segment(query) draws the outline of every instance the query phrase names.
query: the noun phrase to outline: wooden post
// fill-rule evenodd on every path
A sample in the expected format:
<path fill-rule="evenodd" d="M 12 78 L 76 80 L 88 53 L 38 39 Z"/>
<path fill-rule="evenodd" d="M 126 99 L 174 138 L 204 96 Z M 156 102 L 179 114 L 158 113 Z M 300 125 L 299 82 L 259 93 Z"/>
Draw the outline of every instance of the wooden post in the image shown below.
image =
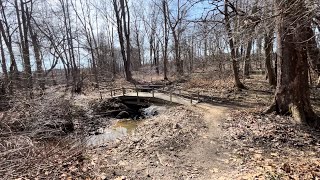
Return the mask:
<path fill-rule="evenodd" d="M 192 97 L 190 97 L 190 100 L 192 106 Z"/>
<path fill-rule="evenodd" d="M 111 91 L 111 97 L 113 97 L 113 93 L 111 89 L 110 93 Z"/>
<path fill-rule="evenodd" d="M 152 88 L 152 96 L 154 99 L 154 88 Z"/>
<path fill-rule="evenodd" d="M 200 100 L 200 92 L 198 90 L 197 95 L 197 99 L 199 103 Z"/>
<path fill-rule="evenodd" d="M 124 87 L 122 87 L 122 92 L 124 97 L 125 96 L 126 92 Z"/>
<path fill-rule="evenodd" d="M 138 90 L 136 87 L 137 99 L 137 103 L 140 103 L 139 95 Z"/>
<path fill-rule="evenodd" d="M 99 90 L 100 96 L 101 101 L 103 99 L 102 94 L 101 90 L 100 92 Z"/>
<path fill-rule="evenodd" d="M 170 92 L 170 103 L 172 103 L 172 89 Z"/>

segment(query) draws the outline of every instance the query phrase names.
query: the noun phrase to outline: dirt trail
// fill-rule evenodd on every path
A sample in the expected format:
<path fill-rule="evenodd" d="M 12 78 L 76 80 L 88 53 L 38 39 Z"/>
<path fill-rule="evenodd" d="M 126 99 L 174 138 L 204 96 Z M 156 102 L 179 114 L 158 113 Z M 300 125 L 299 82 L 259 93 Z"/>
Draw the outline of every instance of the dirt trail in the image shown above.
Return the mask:
<path fill-rule="evenodd" d="M 203 111 L 204 115 L 204 119 L 208 126 L 209 127 L 208 132 L 207 131 L 209 137 L 215 137 L 219 135 L 220 130 L 221 130 L 219 126 L 222 119 L 227 117 L 227 111 L 230 110 L 228 107 L 218 106 L 211 105 L 206 103 L 200 103 L 195 106 L 197 108 L 198 108 Z"/>
<path fill-rule="evenodd" d="M 226 172 L 229 173 L 232 168 L 229 162 L 230 156 L 230 149 L 223 141 L 223 132 L 220 126 L 228 116 L 228 112 L 233 109 L 231 108 L 203 103 L 199 103 L 195 105 L 183 105 L 170 108 L 160 115 L 144 121 L 142 125 L 135 129 L 133 134 L 126 138 L 121 140 L 115 147 L 101 150 L 102 157 L 95 148 L 88 155 L 89 159 L 99 166 L 87 168 L 96 168 L 96 172 L 107 179 L 115 179 L 121 177 L 125 177 L 129 179 L 220 179 L 226 179 Z M 100 162 L 95 160 L 100 158 Z"/>
<path fill-rule="evenodd" d="M 227 149 L 227 147 L 223 146 L 221 125 L 222 121 L 228 117 L 228 113 L 231 109 L 227 107 L 213 105 L 205 103 L 200 103 L 193 107 L 194 110 L 199 111 L 203 113 L 203 119 L 207 127 L 207 131 L 201 133 L 199 139 L 192 144 L 191 149 L 189 155 L 193 158 L 197 159 L 195 166 L 201 167 L 203 170 L 203 176 L 199 179 L 219 179 L 218 177 L 224 180 L 225 176 L 224 172 L 230 172 L 229 158 L 230 150 Z"/>

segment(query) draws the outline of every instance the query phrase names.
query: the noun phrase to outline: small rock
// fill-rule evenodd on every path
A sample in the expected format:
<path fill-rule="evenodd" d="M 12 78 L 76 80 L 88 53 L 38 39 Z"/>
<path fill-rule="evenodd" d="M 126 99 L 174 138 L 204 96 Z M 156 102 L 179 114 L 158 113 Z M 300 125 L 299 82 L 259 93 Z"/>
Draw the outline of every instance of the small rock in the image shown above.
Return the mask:
<path fill-rule="evenodd" d="M 118 119 L 129 118 L 130 116 L 130 114 L 126 111 L 122 111 L 115 117 Z"/>
<path fill-rule="evenodd" d="M 105 173 L 102 173 L 100 176 L 101 179 L 103 180 L 107 179 L 107 177 Z"/>
<path fill-rule="evenodd" d="M 175 125 L 175 129 L 182 129 L 182 126 L 180 124 L 176 123 Z"/>
<path fill-rule="evenodd" d="M 133 143 L 137 143 L 141 141 L 141 139 L 135 138 L 136 139 L 132 139 Z"/>
<path fill-rule="evenodd" d="M 283 169 L 286 173 L 290 173 L 291 172 L 291 168 L 289 164 L 287 163 L 286 162 L 283 166 Z"/>

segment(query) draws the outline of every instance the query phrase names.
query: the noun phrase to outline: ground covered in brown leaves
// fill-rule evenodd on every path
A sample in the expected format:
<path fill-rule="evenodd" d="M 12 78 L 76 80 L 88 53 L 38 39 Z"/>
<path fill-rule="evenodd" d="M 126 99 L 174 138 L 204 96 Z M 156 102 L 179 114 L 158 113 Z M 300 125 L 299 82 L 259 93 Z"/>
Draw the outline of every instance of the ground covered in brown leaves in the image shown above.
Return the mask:
<path fill-rule="evenodd" d="M 239 159 L 238 168 L 242 170 L 238 177 L 253 177 L 263 179 L 315 179 L 320 177 L 320 131 L 303 125 L 295 124 L 290 117 L 282 117 L 274 114 L 268 115 L 260 115 L 254 112 L 240 111 L 236 111 L 230 114 L 232 115 L 223 123 L 223 128 L 226 133 L 223 137 L 228 144 L 233 148 L 232 153 L 235 158 Z"/>
<path fill-rule="evenodd" d="M 163 115 L 146 120 L 141 126 L 137 128 L 131 136 L 118 142 L 112 148 L 106 149 L 101 149 L 97 155 L 95 149 L 89 151 L 88 155 L 90 156 L 91 162 L 89 168 L 96 169 L 97 172 L 100 172 L 100 177 L 108 179 L 120 178 L 139 179 L 176 179 L 180 178 L 185 179 L 198 177 L 201 172 L 193 167 L 194 162 L 197 158 L 189 156 L 190 146 L 198 137 L 200 131 L 203 131 L 207 128 L 203 121 L 199 120 L 202 116 L 198 113 L 195 113 L 182 107 L 169 108 Z"/>
<path fill-rule="evenodd" d="M 174 82 L 174 86 L 188 92 L 200 92 L 202 102 L 196 106 L 185 106 L 171 107 L 157 116 L 142 121 L 134 131 L 126 137 L 99 147 L 87 147 L 85 141 L 92 128 L 111 125 L 108 118 L 93 116 L 92 102 L 99 102 L 102 93 L 104 99 L 109 97 L 108 91 L 109 87 L 133 86 L 122 80 L 112 83 L 107 83 L 99 89 L 86 88 L 85 94 L 72 96 L 61 88 L 50 89 L 45 95 L 32 101 L 20 100 L 13 104 L 11 109 L 0 114 L 0 179 L 15 179 L 19 178 L 40 179 L 320 179 L 320 131 L 304 125 L 295 124 L 290 117 L 284 117 L 273 114 L 263 116 L 260 112 L 270 104 L 274 89 L 270 88 L 263 76 L 255 76 L 244 81 L 249 90 L 235 90 L 232 85 L 232 77 L 227 75 L 214 78 L 209 74 L 196 74 L 184 81 Z M 319 109 L 318 89 L 312 89 L 312 101 L 316 110 Z"/>

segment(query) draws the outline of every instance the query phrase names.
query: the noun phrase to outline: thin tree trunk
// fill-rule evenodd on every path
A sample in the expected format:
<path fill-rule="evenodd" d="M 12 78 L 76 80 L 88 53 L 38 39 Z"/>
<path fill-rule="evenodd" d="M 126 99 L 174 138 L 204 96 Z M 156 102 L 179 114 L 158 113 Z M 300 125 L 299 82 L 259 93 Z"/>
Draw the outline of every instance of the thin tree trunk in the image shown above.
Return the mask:
<path fill-rule="evenodd" d="M 239 72 L 237 60 L 237 55 L 236 50 L 234 44 L 234 43 L 231 26 L 229 17 L 228 6 L 228 0 L 224 0 L 225 19 L 225 27 L 227 31 L 229 40 L 229 44 L 231 52 L 232 63 L 232 67 L 234 75 L 234 82 L 236 87 L 240 89 L 244 89 L 245 87 L 241 82 L 239 76 Z"/>
<path fill-rule="evenodd" d="M 273 45 L 273 36 L 274 32 L 272 31 L 267 34 L 265 34 L 265 39 L 264 37 L 265 43 L 264 41 L 265 57 L 265 64 L 267 72 L 268 82 L 269 80 L 269 85 L 273 86 L 274 88 L 276 85 L 276 80 L 274 71 L 272 67 L 272 63 Z"/>
<path fill-rule="evenodd" d="M 44 72 L 43 72 L 41 56 L 40 47 L 38 40 L 37 34 L 33 31 L 33 27 L 31 25 L 31 16 L 29 13 L 28 18 L 28 25 L 31 38 L 33 46 L 36 63 L 36 76 L 38 80 L 39 84 L 39 87 L 43 90 L 45 90 L 45 85 Z"/>
<path fill-rule="evenodd" d="M 4 49 L 3 47 L 1 35 L 0 36 L 0 48 L 1 52 L 0 50 L 2 61 L 1 59 L 1 64 L 2 70 L 4 77 L 4 81 L 3 81 L 5 88 L 7 88 L 9 83 L 9 78 L 7 68 L 6 59 Z M 12 89 L 8 90 L 10 91 L 9 93 L 11 94 L 12 93 Z"/>
<path fill-rule="evenodd" d="M 11 36 L 10 28 L 8 24 L 7 19 L 4 7 L 1 0 L 0 2 L 1 10 L 2 18 L 3 18 L 1 22 L 0 20 L 0 31 L 7 48 L 9 52 L 10 60 L 9 74 L 9 78 L 11 81 L 9 85 L 9 92 L 12 96 L 13 94 L 13 84 L 19 85 L 19 83 L 15 81 L 19 81 L 19 73 L 16 62 L 13 50 L 13 44 Z"/>
<path fill-rule="evenodd" d="M 130 17 L 129 8 L 127 3 L 128 2 L 124 0 L 120 0 L 120 4 L 122 8 L 122 13 L 123 25 L 124 33 L 126 41 L 126 50 L 127 60 L 125 64 L 125 69 L 126 77 L 128 81 L 132 81 L 132 77 L 131 70 L 130 65 L 131 67 L 131 54 L 130 37 Z M 127 20 L 126 18 L 127 16 Z"/>
<path fill-rule="evenodd" d="M 154 46 L 155 47 L 154 52 L 154 61 L 156 74 L 159 75 L 160 74 L 159 69 L 159 43 L 158 40 Z"/>
<path fill-rule="evenodd" d="M 27 18 L 28 10 L 26 6 L 25 8 L 25 2 L 24 4 L 23 0 L 20 0 L 20 8 L 19 10 L 18 2 L 19 1 L 15 0 L 15 4 L 16 14 L 18 22 L 18 28 L 20 37 L 20 41 L 22 50 L 22 57 L 24 65 L 24 73 L 26 81 L 26 88 L 27 88 L 29 92 L 29 96 L 32 97 L 33 95 L 32 90 L 33 86 L 32 75 L 31 63 L 30 58 L 29 48 L 28 33 Z M 21 14 L 20 16 L 20 12 L 21 10 Z"/>
<path fill-rule="evenodd" d="M 163 8 L 164 22 L 164 50 L 163 54 L 164 60 L 163 59 L 164 63 L 164 80 L 168 80 L 167 73 L 168 55 L 167 56 L 168 42 L 169 41 L 168 34 L 168 24 L 167 9 L 166 0 L 163 0 L 162 3 Z"/>
<path fill-rule="evenodd" d="M 133 80 L 132 77 L 130 65 L 131 65 L 130 60 L 130 36 L 129 25 L 130 23 L 128 7 L 127 3 L 124 2 L 124 0 L 120 0 L 120 10 L 118 7 L 117 1 L 115 0 L 113 0 L 113 4 L 115 12 L 117 23 L 117 27 L 120 45 L 121 52 L 124 64 L 124 67 L 127 81 L 131 81 Z M 126 49 L 125 46 L 125 41 L 123 36 L 125 36 L 126 42 Z M 127 13 L 128 19 L 127 21 L 126 19 L 126 13 Z M 126 11 L 127 9 L 127 12 L 125 12 Z M 121 15 L 120 13 L 121 11 Z"/>
<path fill-rule="evenodd" d="M 307 30 L 305 34 L 306 36 L 309 40 L 307 46 L 308 57 L 310 62 L 311 68 L 316 72 L 318 76 L 317 87 L 320 87 L 320 51 L 318 47 L 317 46 L 316 37 L 314 32 L 311 27 L 307 27 Z"/>
<path fill-rule="evenodd" d="M 243 73 L 245 78 L 248 78 L 250 74 L 251 58 L 252 44 L 252 40 L 251 38 L 248 42 L 246 52 L 244 64 L 244 73 Z"/>

